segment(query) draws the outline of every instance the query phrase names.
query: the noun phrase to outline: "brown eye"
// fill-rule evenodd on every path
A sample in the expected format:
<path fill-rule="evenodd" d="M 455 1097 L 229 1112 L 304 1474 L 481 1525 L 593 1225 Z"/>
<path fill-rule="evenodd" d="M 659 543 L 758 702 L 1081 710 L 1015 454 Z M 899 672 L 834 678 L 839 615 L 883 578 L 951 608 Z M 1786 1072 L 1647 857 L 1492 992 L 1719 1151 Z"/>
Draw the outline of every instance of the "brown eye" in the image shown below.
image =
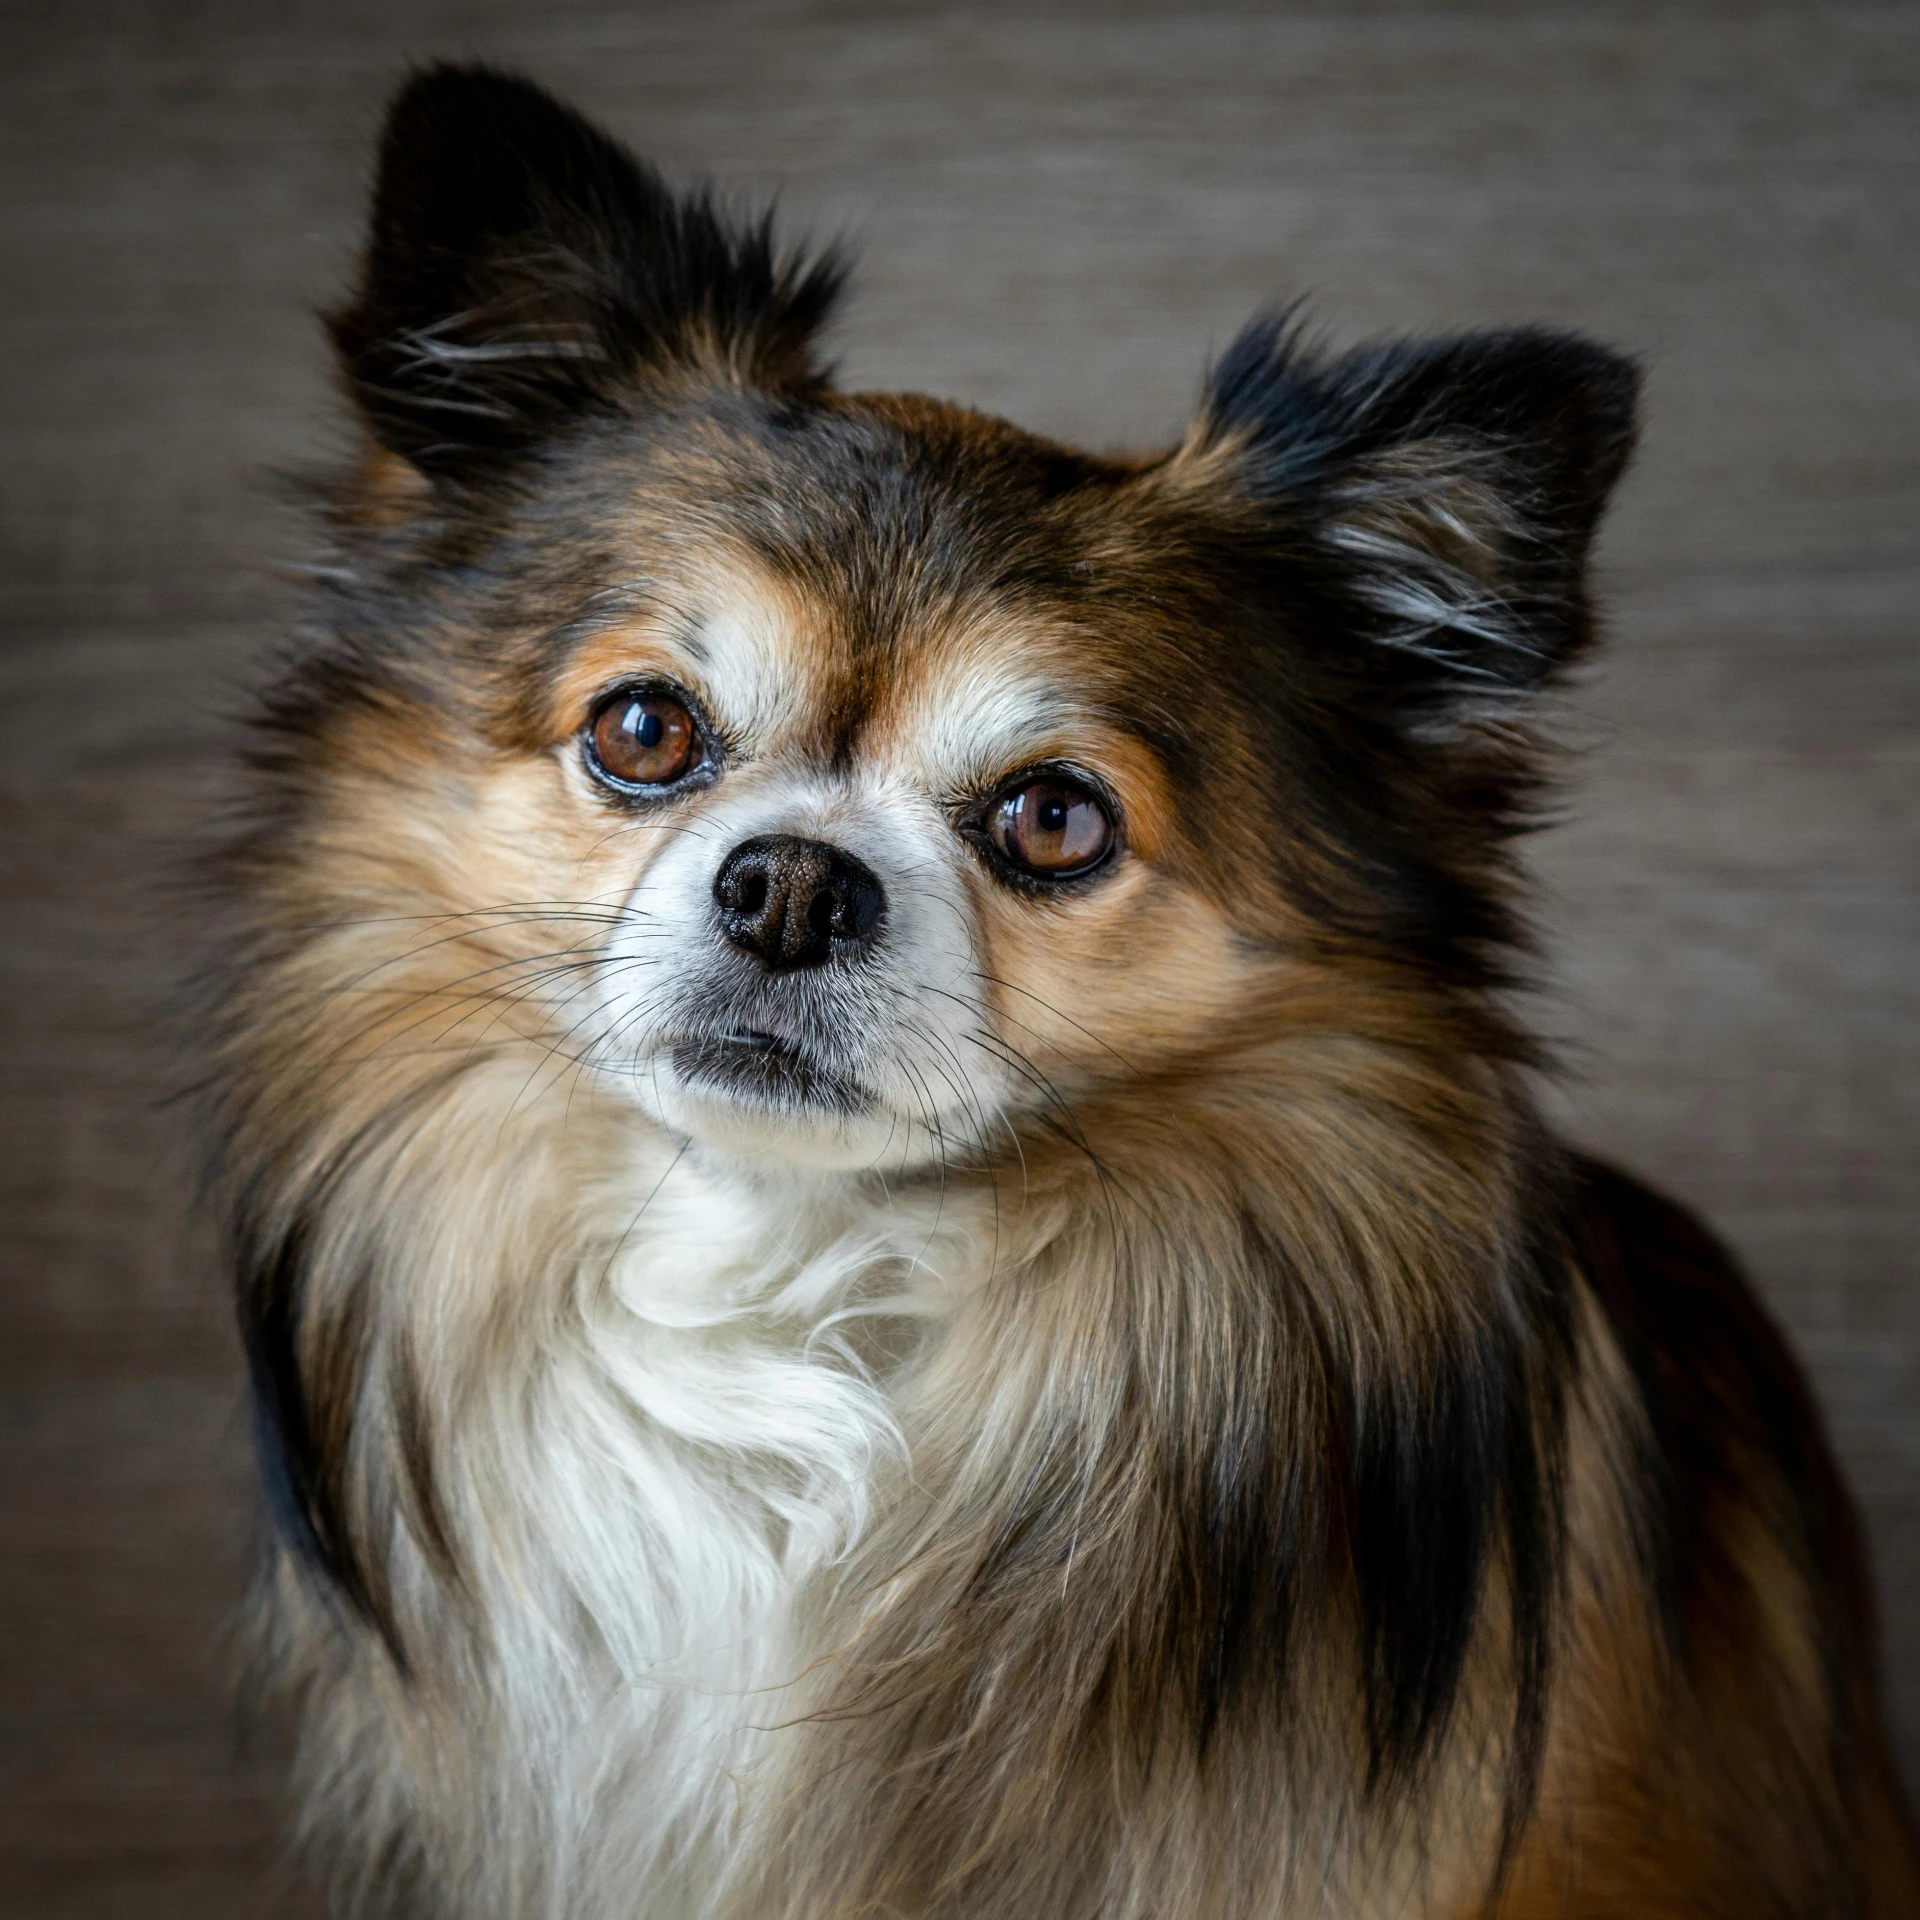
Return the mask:
<path fill-rule="evenodd" d="M 691 714 L 681 701 L 663 690 L 638 689 L 619 692 L 599 709 L 589 728 L 589 753 L 596 770 L 622 784 L 637 786 L 666 786 L 678 780 L 693 766 L 699 751 L 699 734 Z"/>
<path fill-rule="evenodd" d="M 1061 776 L 1042 776 L 1017 787 L 995 802 L 985 822 L 988 837 L 1009 862 L 1028 874 L 1049 879 L 1066 878 L 1089 871 L 1105 857 L 1114 842 L 1113 824 L 1105 806 L 1090 790 Z"/>

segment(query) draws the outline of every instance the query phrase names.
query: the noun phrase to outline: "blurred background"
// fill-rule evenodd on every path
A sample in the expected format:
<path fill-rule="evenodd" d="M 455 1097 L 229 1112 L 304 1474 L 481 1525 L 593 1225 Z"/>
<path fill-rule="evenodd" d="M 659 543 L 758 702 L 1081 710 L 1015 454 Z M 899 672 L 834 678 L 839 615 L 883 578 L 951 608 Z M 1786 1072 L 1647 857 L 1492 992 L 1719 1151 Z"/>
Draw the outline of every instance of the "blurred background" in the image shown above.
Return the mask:
<path fill-rule="evenodd" d="M 408 60 L 477 54 L 530 70 L 682 176 L 778 195 L 793 226 L 852 239 L 865 262 L 837 342 L 847 384 L 927 389 L 1098 446 L 1176 436 L 1206 363 L 1258 304 L 1302 294 L 1334 338 L 1536 319 L 1584 327 L 1647 360 L 1647 438 L 1601 543 L 1612 651 L 1572 703 L 1568 818 L 1535 847 L 1553 978 L 1538 1017 L 1567 1046 L 1569 1126 L 1706 1211 L 1738 1248 L 1811 1371 L 1870 1523 L 1888 1629 L 1888 1693 L 1911 1778 L 1920 1774 L 1920 417 L 1920 8 L 1911 5 L 1048 4 L 504 4 L 502 0 L 3 5 L 0 37 L 0 1557 L 0 1913 L 39 1916 L 247 1917 L 312 1911 L 273 1865 L 283 1822 L 270 1756 L 240 1748 L 227 1703 L 221 1638 L 244 1558 L 250 1485 L 237 1349 L 205 1226 L 192 1217 L 157 1010 L 194 951 L 195 927 L 167 890 L 220 794 L 235 694 L 288 623 L 305 535 L 272 476 L 338 443 L 315 310 L 349 270 L 380 107 Z"/>

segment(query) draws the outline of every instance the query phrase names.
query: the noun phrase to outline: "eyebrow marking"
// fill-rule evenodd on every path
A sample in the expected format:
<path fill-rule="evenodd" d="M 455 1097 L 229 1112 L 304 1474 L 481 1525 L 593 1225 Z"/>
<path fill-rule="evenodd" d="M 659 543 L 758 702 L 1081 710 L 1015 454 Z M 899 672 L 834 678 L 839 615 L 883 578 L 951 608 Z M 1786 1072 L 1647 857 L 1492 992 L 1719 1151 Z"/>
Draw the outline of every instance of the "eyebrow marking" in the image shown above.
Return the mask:
<path fill-rule="evenodd" d="M 703 669 L 711 664 L 711 650 L 707 643 L 708 616 L 704 613 L 683 615 L 676 623 L 672 638 L 692 662 Z"/>
<path fill-rule="evenodd" d="M 545 636 L 547 643 L 570 649 L 639 615 L 656 610 L 659 604 L 652 582 L 598 588 L 587 596 L 584 608 L 548 630 Z"/>

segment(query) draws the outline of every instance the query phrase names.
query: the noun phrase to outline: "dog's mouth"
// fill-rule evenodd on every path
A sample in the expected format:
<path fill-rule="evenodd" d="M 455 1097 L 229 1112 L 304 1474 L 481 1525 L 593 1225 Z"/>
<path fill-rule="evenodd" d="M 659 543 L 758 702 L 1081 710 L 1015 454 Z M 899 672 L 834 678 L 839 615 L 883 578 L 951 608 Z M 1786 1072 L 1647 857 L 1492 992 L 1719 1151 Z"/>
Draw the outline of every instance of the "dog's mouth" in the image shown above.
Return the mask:
<path fill-rule="evenodd" d="M 684 1036 L 671 1045 L 672 1064 L 682 1081 L 724 1092 L 732 1098 L 779 1110 L 807 1109 L 850 1115 L 869 1109 L 872 1098 L 855 1083 L 823 1066 L 803 1049 L 777 1035 L 758 1028 L 737 1025 L 716 1033 Z"/>

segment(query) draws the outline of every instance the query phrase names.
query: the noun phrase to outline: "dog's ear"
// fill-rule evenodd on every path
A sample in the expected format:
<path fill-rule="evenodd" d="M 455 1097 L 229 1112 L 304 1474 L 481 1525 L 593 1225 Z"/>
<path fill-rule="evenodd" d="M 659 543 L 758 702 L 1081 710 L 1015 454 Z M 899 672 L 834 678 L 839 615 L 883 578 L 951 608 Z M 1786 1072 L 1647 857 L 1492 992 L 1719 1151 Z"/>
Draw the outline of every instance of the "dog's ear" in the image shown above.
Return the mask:
<path fill-rule="evenodd" d="M 1592 631 L 1585 588 L 1586 555 L 1601 512 L 1633 446 L 1638 375 L 1631 362 L 1576 335 L 1537 329 L 1490 331 L 1422 343 L 1377 345 L 1330 358 L 1309 350 L 1283 316 L 1250 325 L 1211 372 L 1200 418 L 1181 455 L 1229 486 L 1296 569 L 1311 577 L 1337 610 L 1341 643 L 1367 649 L 1367 678 L 1384 686 L 1408 723 L 1443 727 L 1464 710 L 1540 687 L 1584 648 Z"/>
<path fill-rule="evenodd" d="M 370 236 L 355 297 L 328 322 L 351 392 L 378 442 L 432 478 L 466 478 L 515 460 L 585 414 L 619 408 L 661 375 L 681 368 L 727 382 L 793 391 L 823 384 L 814 344 L 844 275 L 833 255 L 809 262 L 776 252 L 767 219 L 733 226 L 704 195 L 675 196 L 649 167 L 532 83 L 482 68 L 437 66 L 412 77 L 391 104 L 381 144 Z"/>

